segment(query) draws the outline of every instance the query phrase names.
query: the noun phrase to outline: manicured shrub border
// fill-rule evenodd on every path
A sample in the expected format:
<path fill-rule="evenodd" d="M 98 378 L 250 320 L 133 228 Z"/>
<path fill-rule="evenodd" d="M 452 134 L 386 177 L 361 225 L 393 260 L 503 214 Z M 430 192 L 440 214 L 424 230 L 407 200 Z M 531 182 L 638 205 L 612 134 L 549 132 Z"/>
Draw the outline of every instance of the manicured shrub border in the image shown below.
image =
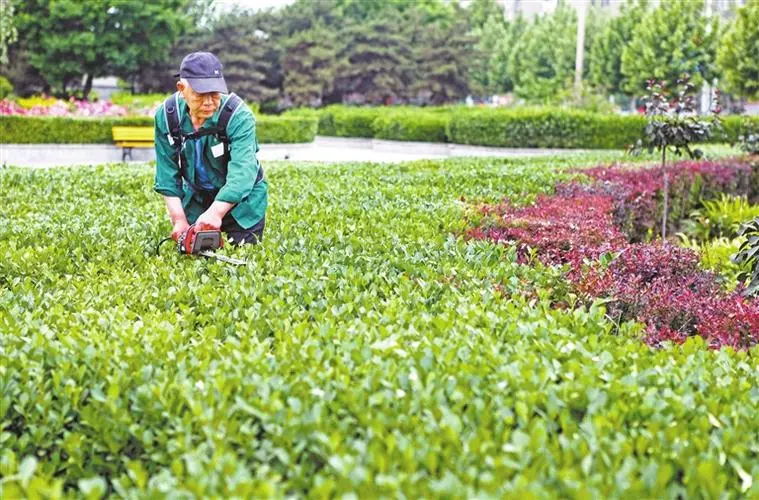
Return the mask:
<path fill-rule="evenodd" d="M 9 144 L 113 144 L 111 126 L 153 126 L 153 117 L 84 118 L 53 117 L 0 116 L 0 143 Z M 256 116 L 256 131 L 260 143 L 302 143 L 313 142 L 317 132 L 318 124 L 316 117 L 284 117 Z"/>
<path fill-rule="evenodd" d="M 525 262 L 532 251 L 546 265 L 568 265 L 567 277 L 574 292 L 584 302 L 600 299 L 607 299 L 607 313 L 617 321 L 637 320 L 646 325 L 645 341 L 656 346 L 667 340 L 682 342 L 689 336 L 701 335 L 714 347 L 748 348 L 759 343 L 759 301 L 742 297 L 739 290 L 730 293 L 723 291 L 716 276 L 699 268 L 697 253 L 659 240 L 651 243 L 642 242 L 660 211 L 663 174 L 661 167 L 635 170 L 612 166 L 581 171 L 593 181 L 588 184 L 577 181 L 557 184 L 555 194 L 539 196 L 533 206 L 518 207 L 507 201 L 498 205 L 481 207 L 482 221 L 467 232 L 467 237 L 516 245 L 521 260 Z M 723 191 L 754 198 L 757 193 L 755 179 L 756 166 L 742 160 L 730 160 L 722 162 L 683 162 L 667 167 L 670 173 L 673 217 L 668 221 L 675 226 L 679 214 L 686 214 L 701 201 Z"/>
<path fill-rule="evenodd" d="M 319 136 L 358 137 L 408 141 L 442 142 L 497 147 L 544 148 L 623 149 L 634 143 L 640 137 L 645 124 L 645 117 L 638 115 L 609 115 L 579 110 L 547 107 L 537 108 L 509 108 L 505 109 L 475 108 L 460 106 L 425 108 L 403 106 L 395 107 L 355 107 L 332 105 L 319 110 L 301 109 L 288 112 L 285 116 L 317 116 L 319 121 Z M 715 137 L 714 142 L 735 142 L 741 133 L 745 117 L 731 116 L 724 120 L 725 135 Z M 759 125 L 759 118 L 754 117 L 747 119 Z"/>

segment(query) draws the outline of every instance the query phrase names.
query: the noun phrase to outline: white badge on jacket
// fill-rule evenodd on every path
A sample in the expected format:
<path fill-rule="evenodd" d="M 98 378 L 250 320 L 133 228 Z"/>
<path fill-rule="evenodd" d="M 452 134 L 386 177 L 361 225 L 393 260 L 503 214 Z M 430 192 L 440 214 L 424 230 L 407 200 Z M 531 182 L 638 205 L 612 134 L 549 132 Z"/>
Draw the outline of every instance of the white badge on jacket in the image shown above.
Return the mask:
<path fill-rule="evenodd" d="M 211 150 L 214 157 L 215 158 L 221 157 L 224 153 L 224 143 L 220 143 L 211 147 Z"/>

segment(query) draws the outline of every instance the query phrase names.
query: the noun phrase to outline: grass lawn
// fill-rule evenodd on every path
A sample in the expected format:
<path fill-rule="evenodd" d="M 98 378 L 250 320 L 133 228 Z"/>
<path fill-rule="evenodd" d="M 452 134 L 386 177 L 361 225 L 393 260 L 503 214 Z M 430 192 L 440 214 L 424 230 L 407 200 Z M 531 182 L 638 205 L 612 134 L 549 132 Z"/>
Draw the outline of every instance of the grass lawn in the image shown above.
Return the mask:
<path fill-rule="evenodd" d="M 550 192 L 565 168 L 622 159 L 618 152 L 525 160 L 465 159 L 393 165 L 267 164 L 271 200 L 263 245 L 223 251 L 251 262 L 244 268 L 179 255 L 166 244 L 157 258 L 154 244 L 170 232 L 161 197 L 152 191 L 151 166 L 0 170 L 0 498 L 49 493 L 188 498 L 218 496 L 406 497 L 634 498 L 759 496 L 759 352 L 711 351 L 699 339 L 655 351 L 640 341 L 641 325 L 615 324 L 605 317 L 603 303 L 567 311 L 553 308 L 549 299 L 564 287 L 559 269 L 517 264 L 514 249 L 485 242 L 467 242 L 459 237 L 475 204 L 509 199 L 528 202 L 539 192 Z"/>

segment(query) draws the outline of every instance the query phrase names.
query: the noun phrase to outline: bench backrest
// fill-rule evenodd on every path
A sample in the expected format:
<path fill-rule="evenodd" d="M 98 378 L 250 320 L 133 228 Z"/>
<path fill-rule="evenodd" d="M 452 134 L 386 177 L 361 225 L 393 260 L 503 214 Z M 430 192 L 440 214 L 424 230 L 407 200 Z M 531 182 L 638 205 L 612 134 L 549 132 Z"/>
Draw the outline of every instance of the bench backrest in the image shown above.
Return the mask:
<path fill-rule="evenodd" d="M 113 138 L 114 142 L 125 141 L 154 142 L 154 129 L 150 127 L 140 127 L 136 126 L 132 127 L 126 126 L 114 126 L 112 129 Z"/>

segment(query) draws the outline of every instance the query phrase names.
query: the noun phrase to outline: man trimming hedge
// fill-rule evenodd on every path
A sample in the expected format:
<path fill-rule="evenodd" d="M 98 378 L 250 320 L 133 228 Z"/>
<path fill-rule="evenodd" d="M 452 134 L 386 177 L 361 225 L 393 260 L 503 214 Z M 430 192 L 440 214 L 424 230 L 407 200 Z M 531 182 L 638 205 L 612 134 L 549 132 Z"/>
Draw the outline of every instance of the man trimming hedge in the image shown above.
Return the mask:
<path fill-rule="evenodd" d="M 195 52 L 186 56 L 181 63 L 176 93 L 159 107 L 155 116 L 155 142 L 156 156 L 155 191 L 163 195 L 172 225 L 172 237 L 176 240 L 189 225 L 194 223 L 201 229 L 224 230 L 232 243 L 255 243 L 261 240 L 264 228 L 268 197 L 268 185 L 256 155 L 259 150 L 253 113 L 237 96 L 229 93 L 222 72 L 222 65 L 216 56 L 207 52 Z"/>

